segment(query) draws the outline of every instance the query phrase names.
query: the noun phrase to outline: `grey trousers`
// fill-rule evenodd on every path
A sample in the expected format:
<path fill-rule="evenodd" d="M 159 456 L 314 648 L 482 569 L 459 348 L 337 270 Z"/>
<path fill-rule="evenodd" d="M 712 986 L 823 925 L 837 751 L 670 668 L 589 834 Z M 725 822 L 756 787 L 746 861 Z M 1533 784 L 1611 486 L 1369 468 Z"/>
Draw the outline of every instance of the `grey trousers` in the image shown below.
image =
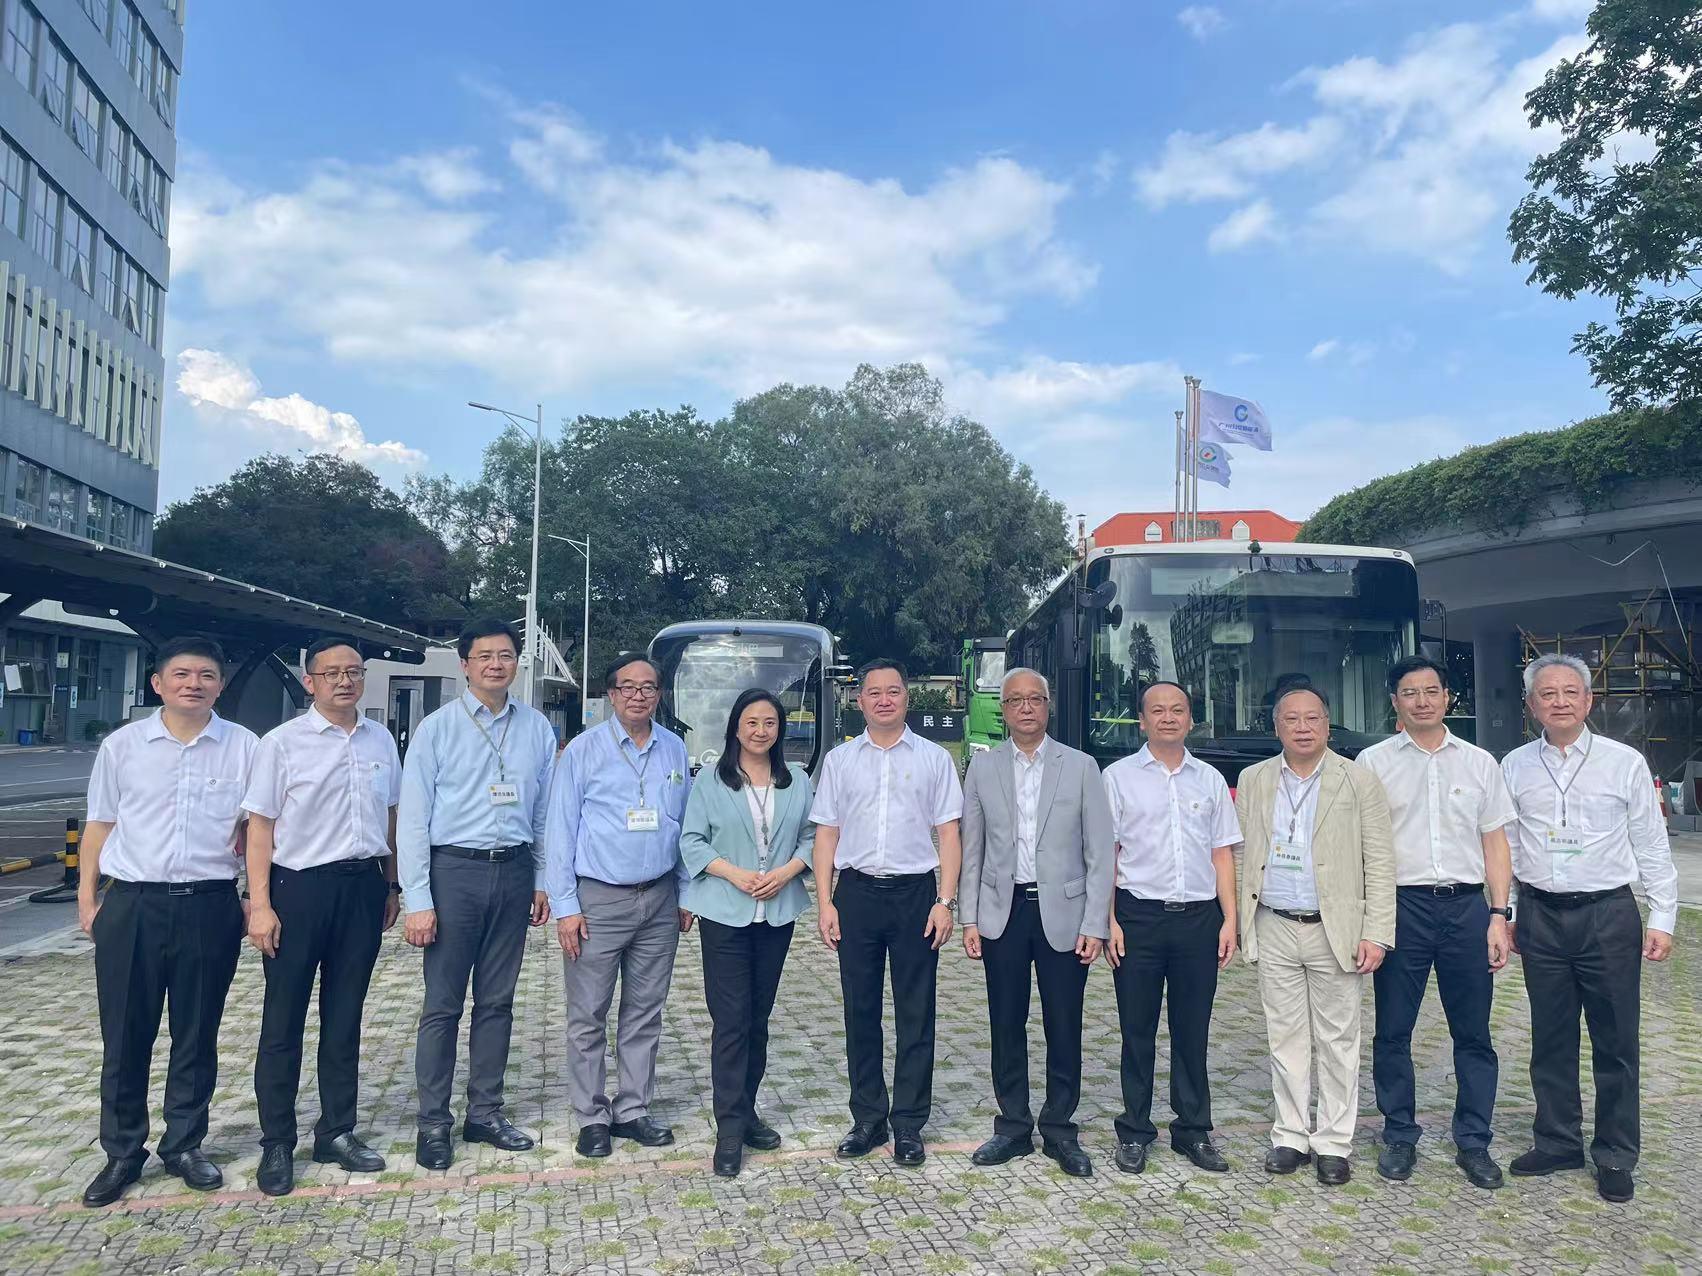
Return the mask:
<path fill-rule="evenodd" d="M 663 1011 L 670 987 L 679 937 L 676 879 L 672 875 L 648 889 L 611 886 L 588 878 L 579 879 L 579 899 L 589 930 L 577 961 L 564 957 L 569 1098 L 580 1126 L 630 1121 L 646 1115 L 653 1096 Z M 607 1093 L 607 1021 L 618 973 L 622 985 L 616 1032 L 617 1087 L 612 1103 Z"/>
<path fill-rule="evenodd" d="M 502 1112 L 504 1079 L 510 1046 L 515 988 L 524 952 L 534 890 L 534 865 L 529 853 L 501 863 L 477 862 L 438 853 L 431 858 L 431 884 L 437 919 L 437 939 L 424 949 L 424 1001 L 416 1044 L 416 1078 L 419 1101 L 418 1124 L 421 1129 L 442 1129 L 453 1124 L 449 1104 L 454 1078 L 459 1025 L 470 978 L 474 1000 L 470 1029 L 466 1120 L 486 1125 Z"/>

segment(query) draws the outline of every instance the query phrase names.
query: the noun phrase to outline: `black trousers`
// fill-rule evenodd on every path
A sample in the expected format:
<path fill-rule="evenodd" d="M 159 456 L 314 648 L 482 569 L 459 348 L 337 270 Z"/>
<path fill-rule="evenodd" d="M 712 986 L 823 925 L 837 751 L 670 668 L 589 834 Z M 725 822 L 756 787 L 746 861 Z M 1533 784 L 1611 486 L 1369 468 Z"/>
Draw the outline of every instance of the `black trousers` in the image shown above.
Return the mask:
<path fill-rule="evenodd" d="M 766 1070 L 770 1020 L 795 924 L 777 926 L 761 923 L 732 927 L 703 917 L 699 923 L 706 1003 L 712 1022 L 711 1057 L 713 1104 L 718 1139 L 740 1139 L 754 1118 L 757 1093 Z"/>
<path fill-rule="evenodd" d="M 165 1133 L 157 1149 L 162 1158 L 200 1147 L 207 1130 L 209 1105 L 217 1080 L 217 1038 L 245 927 L 234 881 L 196 894 L 168 894 L 163 884 L 112 882 L 92 926 L 99 1014 L 103 1041 L 100 1142 L 108 1157 L 137 1163 L 146 1158 L 149 1129 L 148 1089 L 152 1055 L 163 1010 L 169 1005 L 170 1054 L 164 1094 Z"/>
<path fill-rule="evenodd" d="M 1522 888 L 1517 916 L 1517 936 L 1531 1012 L 1532 1035 L 1530 1072 L 1536 1105 L 1533 1140 L 1538 1151 L 1569 1156 L 1582 1151 L 1582 1107 L 1579 1078 L 1580 1008 L 1590 1031 L 1597 1120 L 1589 1154 L 1598 1166 L 1631 1171 L 1639 1158 L 1639 1039 L 1642 918 L 1628 886 L 1598 900 L 1569 908 L 1556 907 Z"/>
<path fill-rule="evenodd" d="M 388 886 L 378 858 L 338 862 L 300 871 L 274 866 L 270 878 L 270 897 L 282 927 L 275 957 L 261 957 L 266 984 L 255 1073 L 255 1088 L 263 1146 L 295 1147 L 297 1136 L 297 1104 L 306 1020 L 316 976 L 319 984 L 320 1027 L 317 1058 L 320 1116 L 314 1130 L 316 1138 L 331 1139 L 355 1127 L 363 1005 L 380 945 Z"/>
<path fill-rule="evenodd" d="M 1088 970 L 1073 950 L 1054 950 L 1044 933 L 1038 901 L 1020 887 L 1015 891 L 1005 929 L 997 939 L 982 937 L 982 963 L 986 976 L 990 1021 L 991 1071 L 999 1114 L 994 1123 L 995 1133 L 1018 1139 L 1030 1136 L 1036 1124 L 1030 1105 L 1027 1033 L 1032 986 L 1038 983 L 1046 1051 L 1046 1095 L 1037 1125 L 1044 1140 L 1073 1142 L 1079 1129 L 1073 1117 L 1081 1095 L 1083 1004 Z"/>
<path fill-rule="evenodd" d="M 1452 1043 L 1457 1088 L 1451 1133 L 1459 1149 L 1487 1149 L 1498 1079 L 1498 1058 L 1491 1042 L 1489 1025 L 1493 986 L 1487 951 L 1488 903 L 1481 890 L 1452 897 L 1437 897 L 1424 887 L 1400 887 L 1397 892 L 1397 943 L 1374 974 L 1375 1018 L 1372 1071 L 1377 1105 L 1384 1118 L 1384 1142 L 1416 1144 L 1422 1131 L 1416 1120 L 1415 1075 L 1411 1052 L 1411 1038 L 1433 968 Z"/>
<path fill-rule="evenodd" d="M 530 850 L 500 863 L 479 862 L 436 853 L 431 858 L 431 882 L 437 920 L 437 939 L 423 950 L 424 998 L 416 1042 L 416 1074 L 419 1129 L 445 1129 L 453 1123 L 449 1104 L 454 1079 L 459 1026 L 470 981 L 474 1005 L 470 1022 L 466 1121 L 488 1124 L 502 1114 L 505 1076 L 512 1035 L 514 997 L 529 926 L 536 878 Z"/>
<path fill-rule="evenodd" d="M 1208 1136 L 1212 1128 L 1207 1056 L 1210 1020 L 1218 981 L 1217 942 L 1225 917 L 1216 899 L 1186 904 L 1181 911 L 1167 911 L 1163 902 L 1139 899 L 1124 889 L 1116 890 L 1115 914 L 1124 934 L 1125 956 L 1113 974 L 1122 1039 L 1120 1070 L 1124 1110 L 1114 1123 L 1119 1141 L 1151 1144 L 1157 1132 L 1151 1118 L 1160 1001 L 1167 1002 L 1171 1047 L 1170 1102 L 1176 1116 L 1170 1127 L 1173 1144 L 1190 1144 Z"/>
<path fill-rule="evenodd" d="M 849 870 L 840 873 L 833 897 L 839 915 L 841 938 L 838 949 L 844 1009 L 851 1115 L 857 1124 L 889 1120 L 893 1130 L 918 1134 L 930 1116 L 935 1041 L 937 952 L 923 933 L 938 890 L 932 873 L 911 875 L 889 883 Z M 896 1054 L 891 1099 L 884 1078 L 883 989 L 889 960 L 896 1036 Z"/>

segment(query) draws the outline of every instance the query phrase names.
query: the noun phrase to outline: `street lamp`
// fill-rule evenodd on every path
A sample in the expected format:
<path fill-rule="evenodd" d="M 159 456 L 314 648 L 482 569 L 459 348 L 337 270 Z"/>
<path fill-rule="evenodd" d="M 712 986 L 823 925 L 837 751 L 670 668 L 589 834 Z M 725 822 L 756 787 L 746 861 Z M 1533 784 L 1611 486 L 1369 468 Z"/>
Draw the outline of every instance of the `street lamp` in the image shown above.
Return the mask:
<path fill-rule="evenodd" d="M 530 583 L 526 601 L 525 636 L 527 644 L 527 658 L 524 663 L 525 679 L 524 702 L 530 707 L 536 707 L 534 691 L 536 683 L 538 561 L 540 519 L 542 430 L 543 420 L 541 403 L 537 405 L 536 418 L 528 418 L 491 405 L 469 401 L 468 406 L 502 415 L 518 430 L 522 422 L 535 425 L 533 513 L 531 544 Z"/>
<path fill-rule="evenodd" d="M 591 564 L 589 532 L 582 541 L 551 533 L 546 535 L 553 539 L 567 543 L 581 553 L 585 561 L 583 629 L 582 633 L 581 716 L 583 725 L 589 698 L 588 663 L 590 646 L 589 637 L 590 568 Z"/>

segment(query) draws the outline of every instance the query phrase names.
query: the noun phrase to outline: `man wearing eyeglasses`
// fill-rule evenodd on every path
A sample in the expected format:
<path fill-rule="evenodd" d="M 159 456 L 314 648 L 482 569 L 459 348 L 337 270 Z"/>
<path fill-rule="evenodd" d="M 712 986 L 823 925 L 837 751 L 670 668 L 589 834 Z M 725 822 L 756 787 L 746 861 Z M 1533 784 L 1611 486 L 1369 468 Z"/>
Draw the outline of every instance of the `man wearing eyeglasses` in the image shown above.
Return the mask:
<path fill-rule="evenodd" d="M 1452 1124 L 1457 1164 L 1471 1183 L 1487 1191 L 1500 1187 L 1504 1176 L 1488 1152 L 1499 1062 L 1489 1034 L 1493 976 L 1508 961 L 1511 865 L 1505 828 L 1516 814 L 1495 757 L 1455 736 L 1447 729 L 1448 684 L 1445 666 L 1424 656 L 1411 656 L 1392 665 L 1386 682 L 1401 731 L 1361 752 L 1358 761 L 1379 776 L 1389 800 L 1395 840 L 1398 945 L 1374 973 L 1376 1027 L 1373 1045 L 1373 1081 L 1385 1128 L 1377 1168 L 1382 1177 L 1400 1182 L 1412 1176 L 1421 1129 L 1417 1121 L 1411 1038 L 1433 969 L 1453 1044 L 1456 1098 Z"/>
<path fill-rule="evenodd" d="M 396 743 L 383 726 L 359 714 L 365 674 L 362 655 L 350 641 L 327 636 L 306 649 L 302 680 L 313 701 L 307 712 L 277 727 L 260 741 L 242 807 L 248 812 L 249 943 L 262 954 L 266 987 L 255 1075 L 262 1153 L 255 1184 L 268 1195 L 283 1196 L 293 1189 L 298 1095 L 305 1025 L 316 976 L 319 982 L 318 1080 L 321 1112 L 315 1131 L 312 1160 L 370 1174 L 385 1169 L 384 1158 L 355 1135 L 362 1011 L 382 935 L 396 920 L 395 812 L 401 772 Z"/>
<path fill-rule="evenodd" d="M 1501 766 L 1518 815 L 1508 829 L 1518 893 L 1514 946 L 1519 953 L 1531 1011 L 1531 1078 L 1535 1101 L 1534 1146 L 1508 1166 L 1514 1176 L 1537 1176 L 1585 1166 L 1579 1079 L 1580 1010 L 1589 1026 L 1596 1097 L 1595 1130 L 1589 1149 L 1601 1198 L 1614 1203 L 1631 1200 L 1640 1148 L 1639 1047 L 1641 963 L 1669 958 L 1677 915 L 1677 875 L 1648 763 L 1637 750 L 1589 730 L 1587 720 L 1593 704 L 1590 667 L 1573 655 L 1549 654 L 1536 659 L 1523 671 L 1527 707 L 1543 734 L 1506 755 Z M 1630 885 L 1641 880 L 1649 907 L 1646 930 Z"/>
<path fill-rule="evenodd" d="M 1074 1114 L 1080 1100 L 1083 1003 L 1088 971 L 1100 952 L 1108 928 L 1113 840 L 1111 814 L 1097 766 L 1091 758 L 1048 737 L 1049 686 L 1037 671 L 1013 667 L 1001 680 L 1001 707 L 1009 739 L 971 758 L 964 785 L 962 903 L 963 943 L 967 956 L 984 964 L 989 1008 L 992 1080 L 999 1109 L 992 1136 L 972 1154 L 976 1165 L 996 1165 L 1032 1153 L 1035 1121 L 1029 1102 L 1028 1031 L 1031 987 L 1038 983 L 1046 1048 L 1046 1091 L 1038 1122 L 1043 1152 L 1073 1178 L 1092 1175 L 1092 1162 L 1081 1146 Z"/>
<path fill-rule="evenodd" d="M 463 1140 L 513 1152 L 530 1149 L 534 1140 L 507 1120 L 503 1106 L 504 1082 L 512 1032 L 514 995 L 529 926 L 541 926 L 549 915 L 543 887 L 543 829 L 557 738 L 547 717 L 508 694 L 518 670 L 519 635 L 509 623 L 491 617 L 467 625 L 456 644 L 468 690 L 424 718 L 413 734 L 403 771 L 397 842 L 406 942 L 423 950 L 424 999 L 416 1042 L 417 1126 L 416 1161 L 423 1169 L 446 1170 L 453 1162 L 451 1097 L 460 1023 L 470 982 L 473 996 Z"/>
<path fill-rule="evenodd" d="M 663 1011 L 670 987 L 679 935 L 690 929 L 694 917 L 678 905 L 690 877 L 679 853 L 679 842 L 689 784 L 689 763 L 683 739 L 653 720 L 659 703 L 659 671 L 642 655 L 622 654 L 604 674 L 614 717 L 575 738 L 560 755 L 554 776 L 545 841 L 548 896 L 564 957 L 568 1049 L 567 1088 L 579 1127 L 576 1150 L 586 1157 L 608 1157 L 615 1136 L 652 1148 L 673 1143 L 672 1129 L 650 1117 Z M 612 1099 L 607 1093 L 607 1020 L 618 975 L 621 992 L 616 1033 L 617 1085 Z"/>
<path fill-rule="evenodd" d="M 1241 772 L 1235 808 L 1245 841 L 1237 854 L 1238 908 L 1244 959 L 1257 967 L 1270 1051 L 1276 1118 L 1264 1166 L 1269 1174 L 1291 1174 L 1314 1157 L 1317 1179 L 1327 1185 L 1346 1184 L 1358 1105 L 1362 983 L 1396 944 L 1394 851 L 1387 799 L 1375 773 L 1329 750 L 1329 707 L 1325 691 L 1301 676 L 1280 681 L 1272 710 L 1281 754 Z M 1317 1077 L 1316 1122 L 1310 1121 L 1314 1069 Z"/>

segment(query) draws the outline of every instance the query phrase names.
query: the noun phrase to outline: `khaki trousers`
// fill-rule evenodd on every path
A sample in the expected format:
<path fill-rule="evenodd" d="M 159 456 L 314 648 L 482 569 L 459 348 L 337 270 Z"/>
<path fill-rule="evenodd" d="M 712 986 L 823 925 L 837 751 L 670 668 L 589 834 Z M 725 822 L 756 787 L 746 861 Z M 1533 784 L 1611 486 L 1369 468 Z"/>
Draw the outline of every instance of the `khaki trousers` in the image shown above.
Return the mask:
<path fill-rule="evenodd" d="M 1267 1024 L 1276 1112 L 1272 1143 L 1319 1155 L 1348 1157 L 1358 1113 L 1362 976 L 1342 970 L 1327 942 L 1323 925 L 1295 922 L 1260 906 L 1256 915 L 1261 997 Z M 1316 1126 L 1308 1120 L 1315 1056 L 1318 1087 Z"/>

